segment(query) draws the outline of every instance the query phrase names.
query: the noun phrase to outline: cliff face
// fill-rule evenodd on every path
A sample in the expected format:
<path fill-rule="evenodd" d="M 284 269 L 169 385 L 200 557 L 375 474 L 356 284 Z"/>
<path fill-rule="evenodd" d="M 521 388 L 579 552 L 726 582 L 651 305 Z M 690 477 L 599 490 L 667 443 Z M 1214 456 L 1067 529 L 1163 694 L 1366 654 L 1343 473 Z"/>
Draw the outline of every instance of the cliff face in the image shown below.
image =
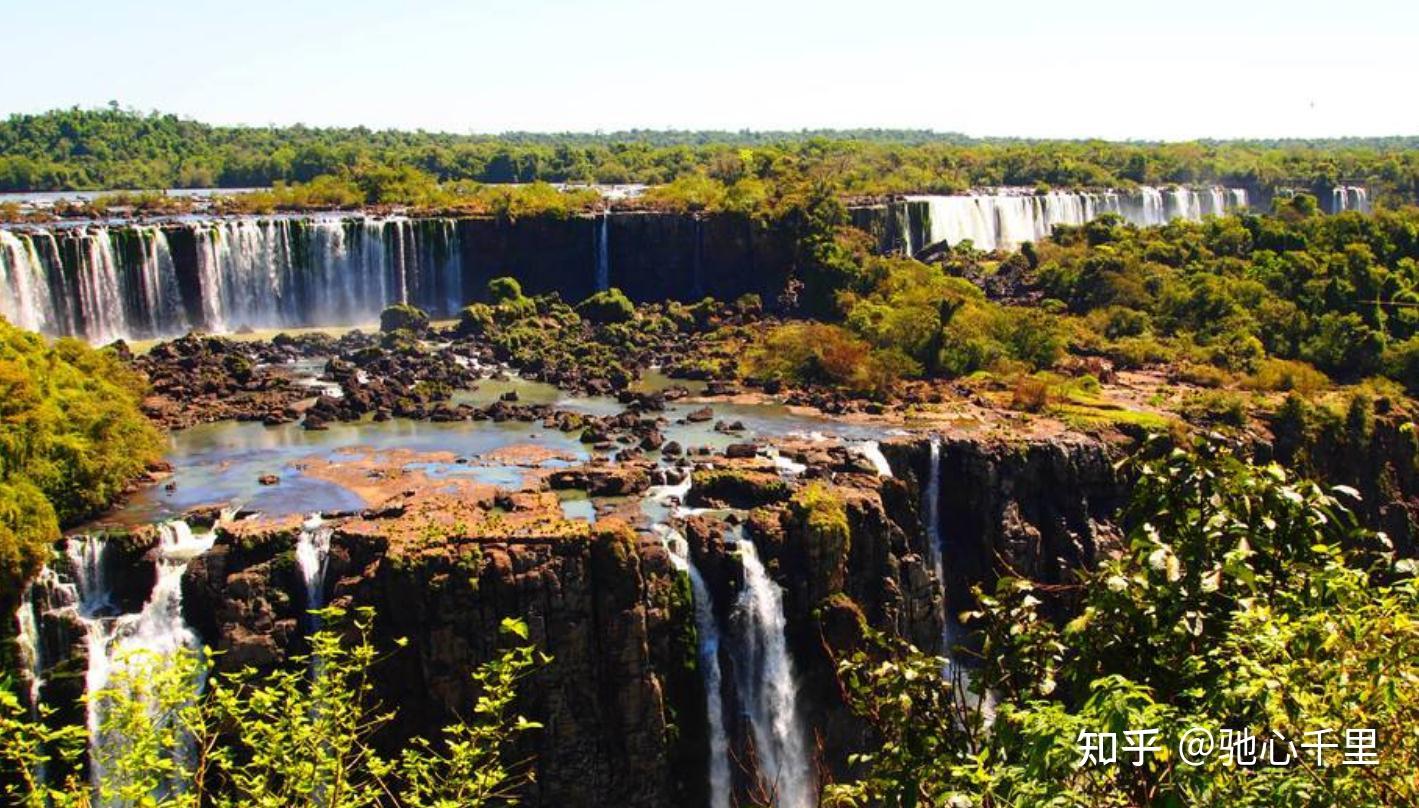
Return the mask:
<path fill-rule="evenodd" d="M 393 751 L 414 734 L 430 737 L 474 703 L 472 672 L 500 649 L 499 624 L 505 616 L 526 619 L 533 643 L 553 659 L 523 686 L 523 711 L 546 726 L 525 741 L 538 770 L 529 805 L 705 805 L 708 755 L 704 692 L 695 660 L 695 622 L 687 578 L 676 571 L 660 540 L 609 520 L 594 529 L 560 529 L 547 537 L 402 538 L 377 515 L 335 522 L 322 597 L 333 605 L 370 605 L 377 613 L 373 639 L 390 654 L 374 671 L 377 698 L 400 713 L 379 742 Z M 839 456 L 809 466 L 842 509 L 846 530 L 826 532 L 805 519 L 789 496 L 802 482 L 767 495 L 735 524 L 709 515 L 689 517 L 683 531 L 726 633 L 744 582 L 743 564 L 732 543 L 739 534 L 753 541 L 770 577 L 782 586 L 786 636 L 815 765 L 839 778 L 850 771 L 847 754 L 871 742 L 867 729 L 847 708 L 838 686 L 834 661 L 860 642 L 862 624 L 907 638 L 924 649 L 940 652 L 946 608 L 932 570 L 922 509 L 922 482 L 931 479 L 929 442 L 914 438 L 883 445 L 897 477 L 880 479 Z M 997 442 L 962 438 L 941 443 L 940 514 L 951 609 L 965 608 L 971 584 L 988 582 L 1007 568 L 1056 581 L 1070 565 L 1087 563 L 1112 533 L 1106 523 L 1121 494 L 1104 445 L 1085 439 Z M 226 528 L 213 550 L 192 563 L 183 582 L 188 621 L 221 655 L 218 666 L 279 665 L 303 646 L 305 593 L 292 559 L 298 525 L 269 523 L 259 528 Z M 720 643 L 727 731 L 736 790 L 742 799 L 753 793 L 754 757 L 749 724 L 737 707 L 734 642 Z"/>
<path fill-rule="evenodd" d="M 546 727 L 530 735 L 526 752 L 536 758 L 536 781 L 529 796 L 533 805 L 664 806 L 698 787 L 694 770 L 671 771 L 701 737 L 693 720 L 678 726 L 667 699 L 703 704 L 703 692 L 679 692 L 694 683 L 685 673 L 687 647 L 683 627 L 694 625 L 686 595 L 659 540 L 640 540 L 627 527 L 608 527 L 593 534 L 501 541 L 460 538 L 408 544 L 382 533 L 378 520 L 359 520 L 334 528 L 323 594 L 332 605 L 374 607 L 376 614 L 372 640 L 387 655 L 373 671 L 378 702 L 398 709 L 397 718 L 376 741 L 392 753 L 414 735 L 436 738 L 440 728 L 471 712 L 476 695 L 471 672 L 500 652 L 500 621 L 515 616 L 528 622 L 531 642 L 553 659 L 522 685 L 525 712 Z M 296 535 L 279 525 L 242 535 L 225 532 L 212 551 L 192 563 L 184 579 L 184 608 L 190 623 L 208 644 L 224 652 L 217 662 L 219 669 L 280 664 L 301 647 L 305 593 L 290 561 Z"/>
<path fill-rule="evenodd" d="M 922 438 L 896 441 L 881 446 L 897 476 L 883 479 L 841 464 L 814 472 L 830 482 L 826 490 L 841 505 L 847 528 L 844 536 L 812 526 L 787 500 L 760 506 L 746 514 L 741 531 L 753 542 L 769 573 L 783 588 L 788 640 L 798 676 L 799 698 L 819 767 L 838 779 L 850 773 L 848 754 L 871 744 L 868 730 L 849 710 L 838 685 L 835 662 L 861 642 L 861 625 L 906 638 L 922 650 L 943 654 L 944 619 L 971 606 L 971 586 L 991 587 L 998 576 L 1014 572 L 1047 581 L 1060 581 L 1071 567 L 1090 564 L 1118 533 L 1110 522 L 1124 494 L 1106 444 L 1086 438 L 999 441 L 959 437 L 941 441 L 938 522 L 944 560 L 946 604 L 932 568 L 922 489 L 932 477 L 930 443 Z M 728 537 L 736 528 L 709 518 L 694 518 L 685 527 L 691 551 L 725 623 L 743 584 L 743 569 Z M 733 721 L 728 727 L 733 761 L 753 761 L 747 727 Z M 732 689 L 735 660 L 721 646 L 721 666 Z M 736 772 L 736 787 L 741 798 L 748 795 L 753 772 Z"/>
<path fill-rule="evenodd" d="M 989 592 L 998 577 L 1011 574 L 1049 583 L 1063 582 L 1069 570 L 1092 564 L 1100 548 L 1118 536 L 1113 520 L 1126 495 L 1125 483 L 1113 466 L 1114 457 L 1106 444 L 1085 436 L 1063 436 L 1049 439 L 1012 441 L 943 437 L 940 448 L 939 522 L 948 606 L 952 615 L 972 607 L 971 587 L 978 584 Z M 930 478 L 930 444 L 918 443 L 885 447 L 893 461 L 908 468 L 920 485 Z"/>

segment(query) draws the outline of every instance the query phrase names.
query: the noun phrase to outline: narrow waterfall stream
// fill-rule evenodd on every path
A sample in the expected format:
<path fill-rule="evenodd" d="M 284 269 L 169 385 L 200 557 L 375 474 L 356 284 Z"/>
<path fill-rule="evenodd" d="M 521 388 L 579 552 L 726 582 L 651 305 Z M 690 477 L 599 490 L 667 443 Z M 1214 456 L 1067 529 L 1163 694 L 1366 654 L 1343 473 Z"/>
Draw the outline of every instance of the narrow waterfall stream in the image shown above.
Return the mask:
<path fill-rule="evenodd" d="M 22 683 L 26 686 L 32 718 L 36 715 L 43 682 L 44 651 L 42 634 L 39 629 L 39 617 L 37 613 L 41 606 L 38 600 L 40 596 L 36 586 L 43 586 L 40 580 L 29 584 L 22 594 L 17 617 L 18 628 L 16 638 L 23 672 L 28 679 Z M 41 579 L 46 574 L 53 575 L 47 568 L 41 572 Z"/>
<path fill-rule="evenodd" d="M 709 730 L 709 808 L 731 808 L 732 784 L 728 751 L 729 743 L 725 725 L 722 690 L 722 673 L 719 660 L 720 637 L 711 594 L 697 568 L 687 560 L 687 571 L 690 579 L 694 604 L 698 646 L 698 655 L 706 696 L 707 723 Z"/>
<path fill-rule="evenodd" d="M 296 546 L 295 555 L 298 567 L 301 573 L 307 600 L 307 610 L 313 610 L 324 607 L 324 583 L 332 530 L 329 526 L 324 525 L 321 516 L 317 513 L 310 516 L 303 524 Z M 312 627 L 316 624 L 313 614 L 310 618 Z"/>
<path fill-rule="evenodd" d="M 610 288 L 609 230 L 610 211 L 608 210 L 601 214 L 596 232 L 596 291 L 604 291 Z"/>
<path fill-rule="evenodd" d="M 951 650 L 956 640 L 955 621 L 951 615 L 946 588 L 944 552 L 940 521 L 941 459 L 941 443 L 939 438 L 933 437 L 930 441 L 928 478 L 922 493 L 922 511 L 929 556 L 933 571 L 942 590 L 942 656 L 950 660 L 952 655 Z"/>
<path fill-rule="evenodd" d="M 730 808 L 732 801 L 732 782 L 729 755 L 729 741 L 724 719 L 722 672 L 719 659 L 720 632 L 714 609 L 713 596 L 690 556 L 687 542 L 678 531 L 667 527 L 662 533 L 662 538 L 677 570 L 685 572 L 691 584 L 697 640 L 697 659 L 705 693 L 709 758 L 708 764 L 709 808 Z"/>
<path fill-rule="evenodd" d="M 769 577 L 752 542 L 741 534 L 737 544 L 744 571 L 744 588 L 737 601 L 733 618 L 736 650 L 735 667 L 738 689 L 750 724 L 761 777 L 777 808 L 809 808 L 817 804 L 814 769 L 809 754 L 805 727 L 797 703 L 797 679 L 785 636 L 786 623 L 780 586 Z"/>
<path fill-rule="evenodd" d="M 698 665 L 705 694 L 708 735 L 708 755 L 709 808 L 732 808 L 732 781 L 729 753 L 730 744 L 724 718 L 722 671 L 719 658 L 720 630 L 714 608 L 713 596 L 692 559 L 688 543 L 682 534 L 665 522 L 655 525 L 676 569 L 686 573 L 691 584 L 696 632 Z M 668 509 L 671 519 L 686 513 L 683 503 L 693 483 L 688 470 L 682 483 L 653 487 L 649 498 Z"/>

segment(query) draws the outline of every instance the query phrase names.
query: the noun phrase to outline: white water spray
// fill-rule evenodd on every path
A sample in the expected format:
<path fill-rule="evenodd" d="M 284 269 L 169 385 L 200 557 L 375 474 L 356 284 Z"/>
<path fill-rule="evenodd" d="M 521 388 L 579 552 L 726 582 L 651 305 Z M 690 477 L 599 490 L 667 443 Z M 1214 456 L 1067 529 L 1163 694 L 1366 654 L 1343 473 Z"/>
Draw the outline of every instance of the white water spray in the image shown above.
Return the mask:
<path fill-rule="evenodd" d="M 1038 241 L 1049 236 L 1056 225 L 1081 225 L 1105 213 L 1113 213 L 1138 226 L 1162 225 L 1172 218 L 1196 220 L 1206 215 L 1218 215 L 1246 206 L 1245 190 L 1216 187 L 1204 189 L 1175 188 L 1166 190 L 1143 186 L 1131 191 L 1063 192 L 1034 193 L 1032 189 L 1008 188 L 950 196 L 928 195 L 907 197 L 907 202 L 923 204 L 929 221 L 925 236 L 928 243 L 944 243 L 953 246 L 969 239 L 978 250 L 1013 249 L 1026 241 Z"/>
<path fill-rule="evenodd" d="M 607 291 L 610 287 L 609 231 L 610 214 L 609 209 L 601 214 L 596 233 L 596 291 Z"/>
<path fill-rule="evenodd" d="M 744 587 L 735 606 L 734 620 L 739 651 L 735 658 L 738 689 L 748 714 L 761 778 L 778 808 L 809 808 L 817 804 L 814 771 L 808 752 L 805 727 L 797 705 L 797 679 L 786 642 L 786 624 L 780 588 L 768 575 L 751 540 L 740 538 L 738 548 L 744 571 Z"/>
<path fill-rule="evenodd" d="M 301 573 L 307 600 L 307 610 L 318 609 L 324 607 L 324 583 L 332 530 L 329 526 L 324 525 L 321 516 L 317 513 L 310 516 L 303 524 L 298 539 L 295 554 L 298 567 Z"/>
<path fill-rule="evenodd" d="M 877 474 L 882 477 L 892 477 L 893 475 L 891 467 L 881 450 L 879 441 L 869 440 L 857 444 L 853 447 L 856 452 L 871 463 Z"/>

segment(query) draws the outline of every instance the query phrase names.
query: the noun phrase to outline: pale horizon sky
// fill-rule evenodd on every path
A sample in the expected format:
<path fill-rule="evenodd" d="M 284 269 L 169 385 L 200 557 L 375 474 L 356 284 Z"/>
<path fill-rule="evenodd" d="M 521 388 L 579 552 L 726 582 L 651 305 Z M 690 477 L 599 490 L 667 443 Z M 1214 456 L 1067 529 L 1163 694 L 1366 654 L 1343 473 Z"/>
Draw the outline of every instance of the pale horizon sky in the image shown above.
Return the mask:
<path fill-rule="evenodd" d="M 348 126 L 466 132 L 684 129 L 921 128 L 983 136 L 1181 140 L 1199 138 L 1419 135 L 1419 109 L 1410 96 L 1419 72 L 1419 2 L 1392 0 L 1233 0 L 1164 4 L 1142 0 L 963 2 L 952 0 L 651 2 L 647 0 L 476 2 L 162 2 L 4 3 L 7 33 L 0 96 L 0 115 L 108 104 L 169 112 L 214 124 Z"/>

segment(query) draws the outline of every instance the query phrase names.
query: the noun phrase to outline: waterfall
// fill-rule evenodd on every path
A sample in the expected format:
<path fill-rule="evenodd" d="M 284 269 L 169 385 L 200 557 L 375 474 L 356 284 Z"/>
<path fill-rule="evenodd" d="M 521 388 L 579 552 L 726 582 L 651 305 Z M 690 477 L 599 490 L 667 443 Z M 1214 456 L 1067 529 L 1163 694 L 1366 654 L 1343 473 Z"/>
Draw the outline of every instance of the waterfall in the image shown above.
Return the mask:
<path fill-rule="evenodd" d="M 133 230 L 138 240 L 141 256 L 139 276 L 144 329 L 148 335 L 157 335 L 173 329 L 186 330 L 187 320 L 182 304 L 175 265 L 168 240 L 163 229 L 155 226 L 135 226 Z"/>
<path fill-rule="evenodd" d="M 324 607 L 324 582 L 332 531 L 329 526 L 325 526 L 320 514 L 312 514 L 303 524 L 298 539 L 295 554 L 306 592 L 308 611 Z"/>
<path fill-rule="evenodd" d="M 692 282 L 691 289 L 692 297 L 699 299 L 704 296 L 703 275 L 703 241 L 704 237 L 702 217 L 696 216 L 693 218 L 694 236 L 692 267 Z"/>
<path fill-rule="evenodd" d="M 185 522 L 173 521 L 159 526 L 159 545 L 157 549 L 158 578 L 147 601 L 138 613 L 113 615 L 114 606 L 105 567 L 106 541 L 93 537 L 70 539 L 67 550 L 77 585 L 77 614 L 86 628 L 88 651 L 86 691 L 90 696 L 106 688 L 114 673 L 131 663 L 128 656 L 141 652 L 149 664 L 160 664 L 182 649 L 195 649 L 200 641 L 186 624 L 181 611 L 181 578 L 190 560 L 211 548 L 215 535 L 194 536 Z M 90 743 L 91 774 L 96 785 L 103 776 L 101 748 L 125 739 L 105 737 L 100 731 L 104 719 L 102 701 L 91 698 L 86 709 Z M 141 677 L 143 670 L 137 669 L 134 674 Z"/>
<path fill-rule="evenodd" d="M 1361 186 L 1350 186 L 1343 185 L 1332 188 L 1332 198 L 1331 213 L 1337 213 L 1351 211 L 1369 213 L 1371 209 L 1367 189 Z"/>
<path fill-rule="evenodd" d="M 686 573 L 691 583 L 697 642 L 697 659 L 706 698 L 706 715 L 709 734 L 708 740 L 709 808 L 730 808 L 732 799 L 732 784 L 729 754 L 729 742 L 724 717 L 722 673 L 719 658 L 720 633 L 711 594 L 691 557 L 687 541 L 681 533 L 664 522 L 653 528 L 661 538 L 677 571 Z M 680 484 L 653 486 L 648 496 L 664 507 L 674 501 L 682 504 L 693 482 L 688 472 Z M 683 513 L 683 508 L 675 504 L 671 516 Z"/>
<path fill-rule="evenodd" d="M 122 297 L 119 292 L 118 269 L 108 228 L 94 228 L 80 243 L 76 273 L 78 291 L 77 302 L 89 336 L 94 342 L 105 343 L 128 333 L 127 324 L 122 307 Z"/>
<path fill-rule="evenodd" d="M 388 303 L 410 302 L 437 316 L 455 316 L 464 301 L 461 251 L 456 220 L 366 216 L 317 218 L 257 217 L 116 227 L 85 225 L 52 232 L 36 228 L 0 229 L 0 315 L 25 328 L 57 336 L 76 336 L 93 342 L 178 335 L 195 325 L 217 333 L 242 328 L 280 328 L 372 322 Z M 182 235 L 183 252 L 175 250 L 177 235 Z"/>
<path fill-rule="evenodd" d="M 35 331 L 52 329 L 56 321 L 49 287 L 48 272 L 34 244 L 33 236 L 17 235 L 7 230 L 0 230 L 0 314 L 13 324 L 25 329 Z"/>
<path fill-rule="evenodd" d="M 39 625 L 38 611 L 40 606 L 35 585 L 32 581 L 26 588 L 22 594 L 20 607 L 16 615 L 17 627 L 16 643 L 18 648 L 28 693 L 32 717 L 39 702 L 43 683 L 44 661 L 44 651 Z"/>
<path fill-rule="evenodd" d="M 1131 191 L 1068 192 L 1054 191 L 1039 194 L 1030 189 L 1006 188 L 960 195 L 909 196 L 906 201 L 924 209 L 926 242 L 953 245 L 968 240 L 979 250 L 1013 249 L 1026 241 L 1037 241 L 1050 235 L 1056 225 L 1079 226 L 1105 213 L 1113 213 L 1138 226 L 1161 225 L 1174 218 L 1197 220 L 1207 215 L 1219 215 L 1246 205 L 1245 191 L 1214 186 L 1201 190 L 1179 187 L 1165 190 L 1143 185 Z M 910 223 L 905 227 L 910 243 Z"/>
<path fill-rule="evenodd" d="M 929 467 L 927 480 L 922 493 L 922 512 L 929 559 L 935 576 L 941 588 L 942 596 L 942 656 L 950 660 L 952 656 L 952 647 L 956 641 L 955 619 L 951 616 L 945 573 L 944 547 L 941 531 L 940 500 L 941 484 L 941 443 L 939 438 L 933 436 L 929 445 Z M 947 674 L 950 674 L 950 666 L 948 661 Z"/>
<path fill-rule="evenodd" d="M 816 804 L 815 774 L 806 743 L 806 731 L 797 706 L 797 682 L 792 661 L 787 649 L 785 631 L 786 625 L 780 588 L 767 574 L 753 542 L 742 536 L 737 544 L 744 571 L 744 588 L 737 600 L 733 616 L 738 650 L 735 667 L 739 693 L 748 716 L 761 778 L 779 808 L 808 808 Z"/>
<path fill-rule="evenodd" d="M 595 243 L 596 267 L 596 291 L 604 291 L 610 288 L 609 230 L 610 211 L 608 207 L 601 215 L 594 239 Z"/>
<path fill-rule="evenodd" d="M 869 440 L 857 444 L 853 447 L 855 451 L 870 462 L 879 476 L 886 477 L 893 477 L 892 470 L 886 458 L 881 451 L 879 441 Z"/>
<path fill-rule="evenodd" d="M 722 674 L 719 659 L 719 627 L 714 613 L 712 597 L 699 571 L 686 557 L 686 570 L 690 579 L 694 604 L 698 651 L 698 660 L 706 696 L 706 711 L 709 734 L 709 808 L 729 808 L 731 804 L 732 784 L 728 751 L 729 743 L 724 720 L 722 690 Z"/>
<path fill-rule="evenodd" d="M 657 526 L 675 569 L 687 575 L 691 584 L 697 643 L 697 660 L 705 693 L 708 734 L 708 754 L 709 808 L 730 808 L 732 797 L 732 781 L 729 756 L 729 742 L 724 717 L 722 673 L 719 658 L 720 634 L 711 593 L 690 556 L 687 542 L 679 532 L 666 526 Z"/>

